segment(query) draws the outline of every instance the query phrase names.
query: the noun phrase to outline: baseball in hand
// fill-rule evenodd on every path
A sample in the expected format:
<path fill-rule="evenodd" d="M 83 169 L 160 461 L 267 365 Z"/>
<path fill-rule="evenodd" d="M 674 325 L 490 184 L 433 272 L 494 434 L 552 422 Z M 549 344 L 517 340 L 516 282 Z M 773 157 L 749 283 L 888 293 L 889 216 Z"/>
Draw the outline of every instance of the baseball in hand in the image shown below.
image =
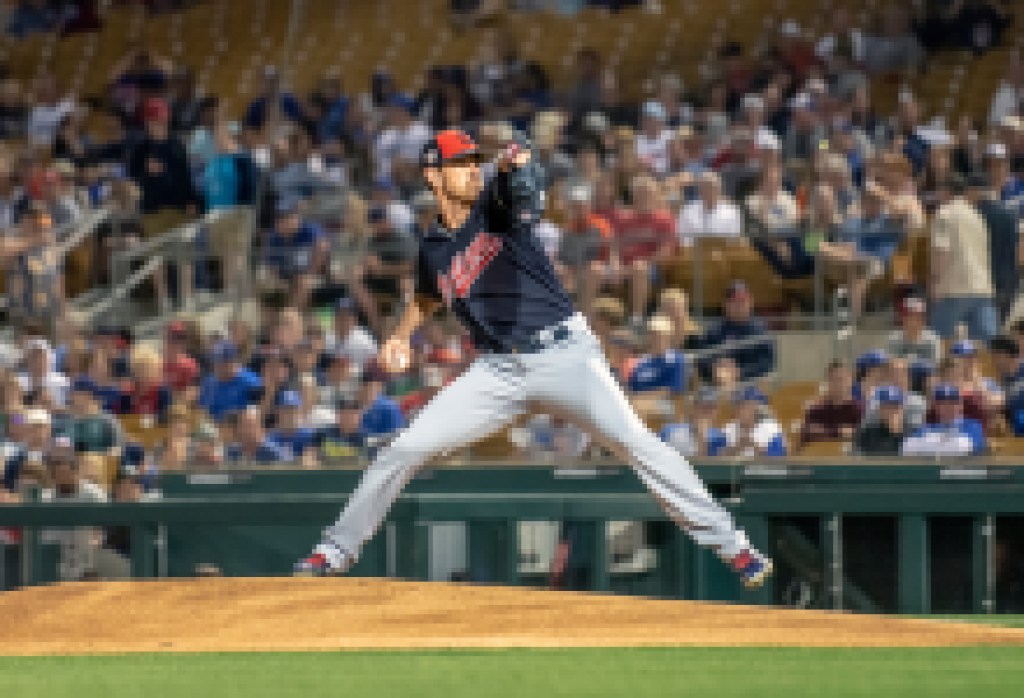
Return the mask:
<path fill-rule="evenodd" d="M 379 363 L 390 373 L 401 373 L 407 370 L 411 362 L 411 352 L 407 341 L 397 338 L 390 338 L 381 349 L 379 359 Z"/>

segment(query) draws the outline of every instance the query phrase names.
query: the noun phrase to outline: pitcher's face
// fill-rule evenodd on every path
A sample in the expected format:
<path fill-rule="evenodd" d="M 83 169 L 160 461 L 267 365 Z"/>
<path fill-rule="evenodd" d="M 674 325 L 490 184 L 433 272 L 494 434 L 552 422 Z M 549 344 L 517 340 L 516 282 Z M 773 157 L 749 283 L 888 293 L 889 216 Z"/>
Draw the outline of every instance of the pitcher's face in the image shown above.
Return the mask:
<path fill-rule="evenodd" d="M 479 162 L 473 158 L 449 161 L 440 167 L 426 170 L 426 176 L 439 200 L 451 200 L 468 204 L 474 202 L 478 197 L 483 187 L 483 178 Z"/>

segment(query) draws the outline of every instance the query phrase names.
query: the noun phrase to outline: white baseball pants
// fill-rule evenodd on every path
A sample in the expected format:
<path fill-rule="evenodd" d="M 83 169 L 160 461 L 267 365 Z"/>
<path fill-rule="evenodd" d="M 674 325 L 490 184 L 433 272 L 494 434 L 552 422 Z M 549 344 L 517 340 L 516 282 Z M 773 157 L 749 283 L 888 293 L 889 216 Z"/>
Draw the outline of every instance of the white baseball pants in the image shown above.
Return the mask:
<path fill-rule="evenodd" d="M 324 544 L 316 548 L 336 565 L 355 561 L 363 544 L 374 534 L 403 487 L 429 459 L 478 440 L 500 429 L 535 404 L 548 407 L 562 413 L 626 460 L 668 513 L 699 544 L 713 549 L 726 561 L 751 546 L 744 533 L 737 528 L 730 514 L 713 498 L 688 462 L 647 428 L 634 411 L 612 375 L 598 341 L 580 313 L 566 321 L 570 336 L 535 354 L 483 355 L 460 376 L 443 389 L 369 466 L 337 522 L 325 531 Z"/>

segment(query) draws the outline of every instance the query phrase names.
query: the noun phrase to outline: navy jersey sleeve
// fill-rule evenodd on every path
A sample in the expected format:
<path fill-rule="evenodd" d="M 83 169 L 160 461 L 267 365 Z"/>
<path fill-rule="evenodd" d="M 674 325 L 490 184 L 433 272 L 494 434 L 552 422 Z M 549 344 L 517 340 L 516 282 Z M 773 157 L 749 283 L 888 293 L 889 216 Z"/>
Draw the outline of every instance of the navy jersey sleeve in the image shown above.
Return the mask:
<path fill-rule="evenodd" d="M 426 255 L 421 247 L 416 260 L 416 269 L 415 290 L 418 295 L 442 302 L 442 297 L 437 287 L 436 279 L 430 268 Z"/>

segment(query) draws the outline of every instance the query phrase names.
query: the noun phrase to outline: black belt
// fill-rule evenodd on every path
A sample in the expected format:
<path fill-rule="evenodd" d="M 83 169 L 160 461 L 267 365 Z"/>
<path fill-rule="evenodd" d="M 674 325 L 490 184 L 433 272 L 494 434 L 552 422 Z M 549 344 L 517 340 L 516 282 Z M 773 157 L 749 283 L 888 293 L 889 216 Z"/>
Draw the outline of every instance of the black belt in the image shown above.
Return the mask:
<path fill-rule="evenodd" d="M 560 342 L 570 338 L 572 332 L 564 322 L 552 328 L 547 328 L 524 340 L 513 343 L 510 347 L 492 352 L 499 354 L 505 353 L 518 354 L 535 354 L 545 350 Z"/>

